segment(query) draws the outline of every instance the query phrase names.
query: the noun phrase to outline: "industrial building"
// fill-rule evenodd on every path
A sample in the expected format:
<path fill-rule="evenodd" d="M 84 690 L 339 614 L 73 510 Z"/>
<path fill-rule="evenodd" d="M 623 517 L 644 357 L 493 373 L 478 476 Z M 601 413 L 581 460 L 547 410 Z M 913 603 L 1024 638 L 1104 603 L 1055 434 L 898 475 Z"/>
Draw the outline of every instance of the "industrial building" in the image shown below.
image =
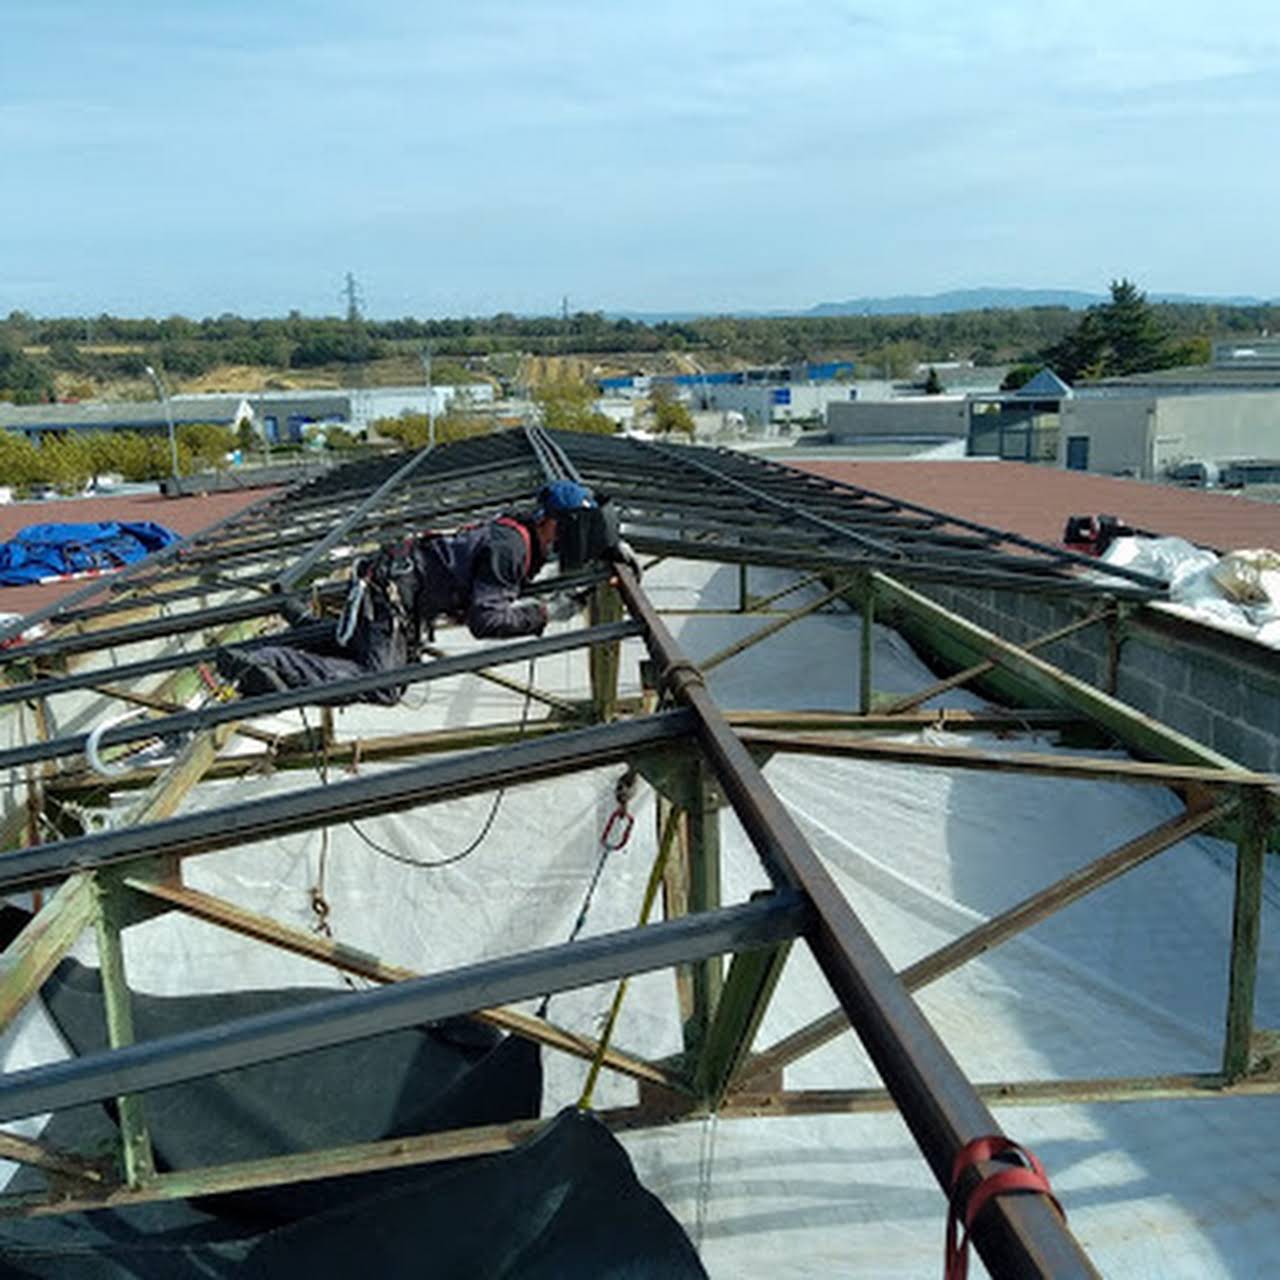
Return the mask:
<path fill-rule="evenodd" d="M 961 399 L 932 397 L 832 404 L 826 414 L 832 445 L 872 451 L 893 442 L 900 453 L 919 452 L 945 441 L 964 440 L 967 456 L 998 458 L 1155 481 L 1179 478 L 1179 469 L 1201 466 L 1201 474 L 1259 480 L 1280 453 L 1280 363 L 1272 367 L 1262 355 L 1238 358 L 1224 352 L 1221 363 L 1205 369 L 1167 370 L 1071 388 L 1046 368 L 1016 391 L 970 393 Z"/>
<path fill-rule="evenodd" d="M 75 431 L 163 431 L 173 425 L 211 423 L 232 426 L 247 420 L 264 434 L 269 443 L 301 443 L 306 427 L 339 425 L 356 434 L 366 433 L 373 422 L 407 413 L 426 414 L 429 396 L 432 413 L 442 414 L 459 402 L 479 407 L 493 405 L 495 393 L 492 383 L 481 382 L 462 386 L 449 385 L 285 391 L 221 394 L 174 394 L 165 399 L 136 402 L 85 402 L 22 406 L 0 403 L 0 429 L 20 432 L 32 438 Z"/>
<path fill-rule="evenodd" d="M 668 376 L 640 375 L 600 379 L 597 384 L 603 396 L 610 399 L 647 397 L 655 387 L 664 386 L 689 403 L 694 411 L 739 415 L 750 431 L 767 432 L 772 428 L 821 420 L 828 406 L 857 396 L 857 388 L 851 381 L 854 364 L 844 361 L 784 366 L 766 366 L 734 371 L 702 372 Z"/>
<path fill-rule="evenodd" d="M 0 885 L 10 904 L 1 989 L 0 1155 L 21 1166 L 0 1196 L 0 1257 L 27 1275 L 97 1260 L 143 1275 L 334 1272 L 549 1275 L 936 1276 L 943 1268 L 950 1210 L 977 1203 L 968 1233 L 990 1276 L 1208 1279 L 1274 1272 L 1280 1078 L 1273 1065 L 1280 1014 L 1280 886 L 1265 851 L 1276 835 L 1280 688 L 1273 652 L 1166 613 L 1167 580 L 873 486 L 730 452 L 528 428 L 356 464 L 258 501 L 115 578 L 98 579 L 2 628 Z M 415 532 L 494 517 L 555 477 L 608 492 L 645 572 L 593 567 L 534 580 L 531 593 L 589 592 L 586 614 L 516 642 L 477 641 L 445 622 L 417 661 L 325 687 L 240 697 L 209 676 L 215 649 L 278 640 L 285 607 L 342 608 L 352 555 Z M 1223 705 L 1246 729 L 1235 752 L 1137 706 L 1147 696 L 1176 716 Z M 406 690 L 395 706 L 358 700 L 393 684 Z"/>

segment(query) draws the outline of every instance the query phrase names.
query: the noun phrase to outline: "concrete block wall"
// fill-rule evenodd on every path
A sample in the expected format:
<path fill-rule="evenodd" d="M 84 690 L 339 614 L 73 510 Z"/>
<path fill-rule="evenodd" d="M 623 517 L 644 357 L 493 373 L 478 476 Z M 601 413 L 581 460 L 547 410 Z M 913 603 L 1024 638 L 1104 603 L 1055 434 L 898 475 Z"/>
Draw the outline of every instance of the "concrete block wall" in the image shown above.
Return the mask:
<path fill-rule="evenodd" d="M 1039 656 L 1245 766 L 1262 771 L 1280 772 L 1280 652 L 1147 606 L 1122 623 L 1114 689 L 1108 688 L 1111 665 L 1110 638 L 1106 625 L 1091 627 L 1037 651 Z M 948 609 L 1014 643 L 1024 644 L 1081 617 L 1081 603 L 993 588 L 953 587 L 928 584 L 918 590 Z"/>

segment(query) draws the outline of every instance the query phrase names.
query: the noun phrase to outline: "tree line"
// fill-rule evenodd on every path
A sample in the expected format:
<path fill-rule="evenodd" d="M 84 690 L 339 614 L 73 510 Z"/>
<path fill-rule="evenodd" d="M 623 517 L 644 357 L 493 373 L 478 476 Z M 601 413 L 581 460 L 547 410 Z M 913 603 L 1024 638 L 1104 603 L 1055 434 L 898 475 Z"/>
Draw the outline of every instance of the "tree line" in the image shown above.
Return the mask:
<path fill-rule="evenodd" d="M 936 315 L 871 316 L 715 317 L 650 323 L 591 312 L 529 318 L 512 314 L 446 319 L 368 320 L 359 316 L 308 318 L 295 311 L 282 318 L 246 318 L 229 314 L 198 320 L 181 317 L 134 319 L 114 316 L 41 318 L 16 310 L 0 321 L 0 399 L 29 404 L 53 398 L 56 374 L 75 374 L 90 382 L 142 377 L 148 363 L 178 377 L 198 375 L 225 363 L 297 370 L 361 365 L 430 346 L 437 357 L 471 359 L 509 354 L 614 356 L 625 366 L 626 358 L 685 352 L 709 369 L 732 366 L 733 362 L 774 363 L 852 357 L 862 371 L 897 378 L 916 364 L 968 359 L 978 364 L 1050 362 L 1085 371 L 1097 363 L 1098 333 L 1080 329 L 1097 307 L 1083 314 L 1060 306 L 991 309 Z M 1273 331 L 1280 325 L 1280 306 L 1220 306 L 1184 303 L 1149 304 L 1129 281 L 1120 281 L 1134 294 L 1123 305 L 1137 304 L 1163 344 L 1163 360 L 1205 355 L 1212 336 Z"/>
<path fill-rule="evenodd" d="M 27 496 L 35 485 L 51 485 L 65 496 L 80 493 L 92 482 L 109 475 L 131 482 L 158 480 L 171 474 L 173 458 L 167 434 L 123 431 L 70 432 L 46 436 L 38 443 L 16 433 L 0 431 L 0 480 L 20 497 Z M 259 443 L 251 427 L 237 434 L 232 428 L 218 424 L 184 424 L 176 427 L 175 440 L 179 475 L 226 468 L 228 454 L 236 448 Z"/>

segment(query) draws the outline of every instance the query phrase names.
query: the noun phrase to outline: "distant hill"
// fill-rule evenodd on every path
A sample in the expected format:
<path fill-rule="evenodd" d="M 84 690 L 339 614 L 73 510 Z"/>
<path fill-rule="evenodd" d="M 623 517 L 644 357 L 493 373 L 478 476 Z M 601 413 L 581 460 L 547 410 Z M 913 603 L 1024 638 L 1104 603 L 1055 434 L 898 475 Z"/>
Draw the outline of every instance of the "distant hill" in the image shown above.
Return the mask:
<path fill-rule="evenodd" d="M 654 312 L 609 312 L 609 320 L 625 319 L 647 324 L 688 322 L 712 315 L 726 315 L 742 319 L 806 316 L 887 315 L 933 315 L 993 309 L 1023 309 L 1037 307 L 1063 307 L 1077 311 L 1109 301 L 1109 295 L 1062 289 L 998 288 L 975 288 L 928 295 L 901 295 L 857 298 L 836 302 L 824 302 L 806 309 L 761 311 L 757 310 Z M 1150 293 L 1149 302 L 1207 305 L 1244 306 L 1268 305 L 1267 300 L 1249 296 L 1206 296 L 1181 293 Z"/>
<path fill-rule="evenodd" d="M 836 315 L 892 315 L 909 314 L 932 315 L 964 311 L 978 311 L 986 309 L 1017 309 L 1041 306 L 1053 306 L 1081 309 L 1106 301 L 1106 296 L 1071 290 L 1009 288 L 976 288 L 965 290 L 954 290 L 932 295 L 902 295 L 883 297 L 863 297 L 840 302 L 821 303 L 800 314 L 813 316 Z"/>

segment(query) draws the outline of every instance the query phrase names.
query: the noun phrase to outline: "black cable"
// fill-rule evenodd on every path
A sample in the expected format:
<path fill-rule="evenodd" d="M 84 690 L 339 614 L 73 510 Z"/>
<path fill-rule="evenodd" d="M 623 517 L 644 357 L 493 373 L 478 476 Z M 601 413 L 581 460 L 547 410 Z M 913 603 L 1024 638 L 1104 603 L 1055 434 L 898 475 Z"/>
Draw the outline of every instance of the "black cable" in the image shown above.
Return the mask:
<path fill-rule="evenodd" d="M 436 869 L 460 862 L 475 852 L 487 837 L 495 821 L 506 790 L 505 785 L 496 792 L 488 814 L 477 836 L 460 852 L 435 860 L 417 859 L 383 845 L 365 833 L 353 819 L 346 823 L 366 845 L 381 855 L 400 864 L 422 869 Z M 517 741 L 522 740 L 526 729 L 532 698 L 535 674 L 535 659 L 530 657 L 528 676 Z M 320 767 L 316 749 L 304 709 L 300 707 L 299 711 L 309 740 L 313 741 L 312 756 L 321 780 L 326 781 Z"/>

